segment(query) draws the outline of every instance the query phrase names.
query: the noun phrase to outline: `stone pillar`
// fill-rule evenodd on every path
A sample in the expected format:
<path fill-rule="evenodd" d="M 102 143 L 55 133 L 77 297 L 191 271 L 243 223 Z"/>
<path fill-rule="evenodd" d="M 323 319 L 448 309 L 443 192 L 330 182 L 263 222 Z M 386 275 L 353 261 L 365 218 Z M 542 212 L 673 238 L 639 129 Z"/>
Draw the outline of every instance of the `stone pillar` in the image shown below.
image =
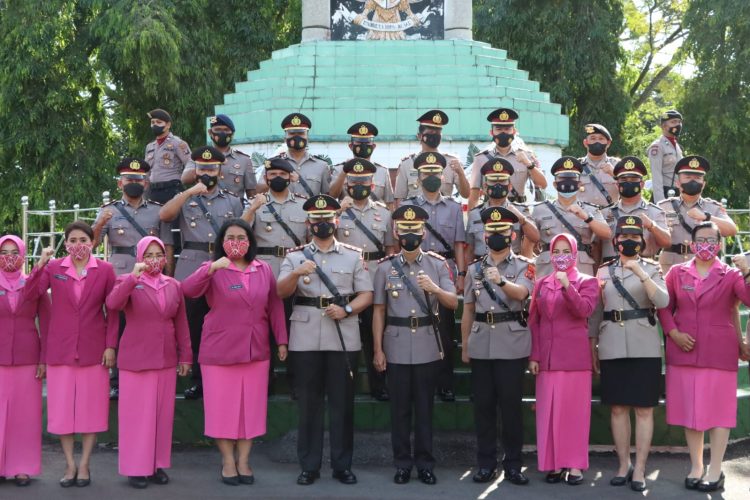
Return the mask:
<path fill-rule="evenodd" d="M 473 15 L 472 0 L 445 0 L 444 7 L 444 31 L 445 29 L 444 38 L 447 40 L 454 39 L 473 40 L 472 29 Z"/>
<path fill-rule="evenodd" d="M 320 40 L 330 40 L 330 0 L 302 0 L 302 27 L 301 42 Z"/>

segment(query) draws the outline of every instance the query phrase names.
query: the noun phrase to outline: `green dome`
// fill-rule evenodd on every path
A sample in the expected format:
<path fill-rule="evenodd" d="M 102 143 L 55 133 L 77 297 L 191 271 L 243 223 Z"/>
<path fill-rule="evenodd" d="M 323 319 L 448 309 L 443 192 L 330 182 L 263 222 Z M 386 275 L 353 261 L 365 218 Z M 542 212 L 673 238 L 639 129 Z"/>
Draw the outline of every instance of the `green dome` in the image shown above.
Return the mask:
<path fill-rule="evenodd" d="M 511 107 L 520 113 L 517 126 L 525 142 L 563 147 L 568 143 L 568 117 L 561 114 L 560 104 L 550 103 L 549 93 L 539 91 L 539 83 L 528 79 L 528 73 L 517 68 L 517 62 L 506 57 L 506 51 L 492 48 L 489 44 L 469 40 L 407 41 L 315 41 L 295 45 L 273 52 L 271 59 L 261 62 L 259 69 L 248 72 L 248 81 L 236 83 L 236 93 L 224 95 L 224 104 L 216 106 L 215 112 L 228 114 L 236 125 L 235 144 L 251 144 L 278 140 L 281 135 L 280 120 L 289 113 L 297 111 L 308 115 L 312 121 L 311 140 L 318 142 L 347 142 L 346 130 L 353 123 L 360 120 L 373 122 L 379 129 L 378 142 L 412 141 L 416 130 L 416 118 L 429 109 L 442 109 L 451 119 L 444 130 L 445 139 L 456 141 L 487 141 L 489 127 L 485 116 L 498 107 Z"/>

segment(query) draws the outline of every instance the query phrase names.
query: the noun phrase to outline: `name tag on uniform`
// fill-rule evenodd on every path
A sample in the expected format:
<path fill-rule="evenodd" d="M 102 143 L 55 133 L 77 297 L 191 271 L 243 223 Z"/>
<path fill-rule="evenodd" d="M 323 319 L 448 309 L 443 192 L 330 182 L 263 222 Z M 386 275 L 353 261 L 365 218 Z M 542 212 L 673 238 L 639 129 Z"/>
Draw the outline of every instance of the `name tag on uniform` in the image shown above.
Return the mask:
<path fill-rule="evenodd" d="M 138 285 L 137 286 L 136 284 L 135 289 L 144 289 L 144 286 L 140 284 Z"/>
<path fill-rule="evenodd" d="M 690 291 L 694 291 L 696 289 L 693 286 L 689 285 L 683 285 L 682 288 L 684 290 Z"/>
<path fill-rule="evenodd" d="M 68 277 L 64 275 L 59 274 L 55 274 L 54 277 L 55 279 L 64 280 L 62 281 L 67 281 Z"/>
<path fill-rule="evenodd" d="M 351 219 L 351 217 L 345 212 L 341 214 L 340 218 L 343 219 Z"/>
<path fill-rule="evenodd" d="M 241 284 L 230 285 L 230 289 L 242 289 L 243 287 L 243 285 Z"/>
<path fill-rule="evenodd" d="M 6 291 L 4 290 L 0 290 L 0 296 L 2 296 L 6 295 Z"/>

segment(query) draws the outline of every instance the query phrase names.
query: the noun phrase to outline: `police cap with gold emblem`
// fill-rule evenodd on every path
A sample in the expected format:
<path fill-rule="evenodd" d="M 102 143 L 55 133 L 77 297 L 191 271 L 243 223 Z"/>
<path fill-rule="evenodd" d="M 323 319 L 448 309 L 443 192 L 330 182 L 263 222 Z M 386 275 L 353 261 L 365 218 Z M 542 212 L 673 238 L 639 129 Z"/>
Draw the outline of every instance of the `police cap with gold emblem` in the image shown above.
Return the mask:
<path fill-rule="evenodd" d="M 315 219 L 333 217 L 341 207 L 338 201 L 329 195 L 321 194 L 308 199 L 303 205 L 303 210 L 307 212 L 308 218 Z"/>
<path fill-rule="evenodd" d="M 550 171 L 552 175 L 559 175 L 568 177 L 571 176 L 579 176 L 583 170 L 581 162 L 577 158 L 569 156 L 563 156 L 554 162 Z"/>
<path fill-rule="evenodd" d="M 615 235 L 628 234 L 643 235 L 643 222 L 640 217 L 632 215 L 618 217 L 615 229 Z"/>
<path fill-rule="evenodd" d="M 430 110 L 420 116 L 417 120 L 421 125 L 436 128 L 441 128 L 447 124 L 449 120 L 448 115 L 444 112 L 440 110 Z"/>
<path fill-rule="evenodd" d="M 372 123 L 366 122 L 357 122 L 350 127 L 347 132 L 351 137 L 352 142 L 372 142 L 373 138 L 378 135 L 378 129 Z"/>
<path fill-rule="evenodd" d="M 221 126 L 225 126 L 229 128 L 233 132 L 235 132 L 235 126 L 233 122 L 227 115 L 223 114 L 218 114 L 211 117 L 209 120 L 210 127 Z"/>
<path fill-rule="evenodd" d="M 210 146 L 203 146 L 193 151 L 191 155 L 191 158 L 197 166 L 203 169 L 218 168 L 222 165 L 225 160 L 225 156 L 215 148 Z"/>
<path fill-rule="evenodd" d="M 606 137 L 608 141 L 612 141 L 612 137 L 610 133 L 607 128 L 600 124 L 592 123 L 584 126 L 584 132 L 586 136 L 593 134 L 600 134 Z"/>
<path fill-rule="evenodd" d="M 705 175 L 710 169 L 710 163 L 703 157 L 696 155 L 692 155 L 681 158 L 675 165 L 675 170 L 677 174 L 685 173 L 688 174 L 700 174 Z"/>
<path fill-rule="evenodd" d="M 663 123 L 671 119 L 675 119 L 676 118 L 682 120 L 683 117 L 679 111 L 672 109 L 674 110 L 668 110 L 663 113 L 660 117 L 660 122 Z"/>
<path fill-rule="evenodd" d="M 503 126 L 514 125 L 515 120 L 517 120 L 519 116 L 517 112 L 512 109 L 508 108 L 500 108 L 493 111 L 487 116 L 487 120 L 493 125 L 498 125 Z"/>
<path fill-rule="evenodd" d="M 514 168 L 510 162 L 502 158 L 492 158 L 483 164 L 480 174 L 488 180 L 507 180 L 514 172 Z"/>
<path fill-rule="evenodd" d="M 619 161 L 614 167 L 614 176 L 616 177 L 632 175 L 644 177 L 648 174 L 645 164 L 637 157 L 633 156 L 626 156 Z"/>
<path fill-rule="evenodd" d="M 286 159 L 282 157 L 277 156 L 266 159 L 264 163 L 264 167 L 266 171 L 273 170 L 281 170 L 291 174 L 294 172 L 294 168 L 292 164 Z"/>
<path fill-rule="evenodd" d="M 343 170 L 348 176 L 371 176 L 376 172 L 377 168 L 376 166 L 367 160 L 359 158 L 353 158 L 344 163 Z"/>
<path fill-rule="evenodd" d="M 442 154 L 435 152 L 422 152 L 414 159 L 413 166 L 421 173 L 428 173 L 437 174 L 441 173 L 447 164 L 447 160 Z"/>
<path fill-rule="evenodd" d="M 421 229 L 429 218 L 428 212 L 420 206 L 412 205 L 401 205 L 393 212 L 391 217 L 395 225 L 397 232 L 407 232 Z"/>
<path fill-rule="evenodd" d="M 519 219 L 513 212 L 503 207 L 489 207 L 484 209 L 479 214 L 484 225 L 485 231 L 493 232 L 504 231 L 512 227 Z"/>
<path fill-rule="evenodd" d="M 123 157 L 116 167 L 117 171 L 120 175 L 139 176 L 145 177 L 152 167 L 144 160 L 132 157 Z"/>
<path fill-rule="evenodd" d="M 158 108 L 148 112 L 147 115 L 150 119 L 158 119 L 167 122 L 171 123 L 172 119 L 169 113 L 162 109 Z"/>
<path fill-rule="evenodd" d="M 297 129 L 303 129 L 307 130 L 311 128 L 311 122 L 309 118 L 303 114 L 299 113 L 293 113 L 288 115 L 282 120 L 281 124 L 282 130 Z"/>

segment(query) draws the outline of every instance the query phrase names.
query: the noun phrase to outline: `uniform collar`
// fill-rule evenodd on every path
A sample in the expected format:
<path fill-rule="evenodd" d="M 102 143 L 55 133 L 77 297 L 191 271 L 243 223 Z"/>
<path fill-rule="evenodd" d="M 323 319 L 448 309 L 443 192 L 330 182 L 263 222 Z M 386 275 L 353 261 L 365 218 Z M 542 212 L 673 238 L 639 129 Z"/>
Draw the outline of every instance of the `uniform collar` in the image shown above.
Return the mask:
<path fill-rule="evenodd" d="M 704 204 L 704 199 L 701 195 L 693 206 L 697 206 L 698 207 L 703 208 Z M 680 205 L 688 206 L 684 199 L 680 196 L 679 195 Z"/>
<path fill-rule="evenodd" d="M 360 208 L 353 204 L 351 208 L 356 210 L 362 213 L 366 212 L 370 210 L 375 207 L 374 203 L 371 198 L 370 199 L 368 196 L 366 205 L 360 209 Z"/>
<path fill-rule="evenodd" d="M 341 248 L 341 243 L 334 238 L 334 243 L 328 251 L 325 251 L 317 247 L 313 240 L 309 243 L 309 247 L 312 253 L 315 254 L 319 252 L 322 253 L 332 253 L 330 252 L 342 253 Z"/>
<path fill-rule="evenodd" d="M 419 194 L 417 198 L 418 205 L 445 203 L 445 197 L 441 194 L 439 198 L 436 202 L 433 203 L 429 201 L 425 198 L 423 194 Z"/>
<path fill-rule="evenodd" d="M 304 154 L 302 158 L 299 162 L 296 161 L 294 157 L 289 154 L 288 149 L 287 150 L 286 154 L 285 152 L 286 159 L 287 159 L 292 162 L 297 164 L 299 166 L 306 162 L 307 161 L 311 158 L 311 156 L 308 150 L 305 150 Z"/>
<path fill-rule="evenodd" d="M 199 195 L 202 197 L 207 199 L 212 200 L 220 196 L 223 196 L 221 188 L 219 188 L 217 184 L 213 191 L 203 194 Z"/>
<path fill-rule="evenodd" d="M 400 252 L 398 256 L 399 262 L 403 265 L 409 265 L 409 263 L 405 258 L 403 252 Z M 415 260 L 416 263 L 421 263 L 422 260 L 424 256 L 424 252 L 420 249 L 420 253 L 419 254 Z"/>
<path fill-rule="evenodd" d="M 511 155 L 515 156 L 519 148 L 512 143 L 511 144 L 510 149 L 507 154 L 504 154 L 500 152 L 497 145 L 494 146 L 491 150 L 491 152 L 495 154 L 497 156 L 504 157 L 511 156 Z"/>
<path fill-rule="evenodd" d="M 497 264 L 497 267 L 504 266 L 508 264 L 512 261 L 515 256 L 512 250 L 511 250 L 506 257 L 506 258 L 501 261 Z M 488 265 L 493 265 L 488 251 L 488 254 L 483 258 L 483 262 Z"/>
<path fill-rule="evenodd" d="M 145 197 L 141 197 L 140 203 L 136 207 L 139 208 L 147 205 L 148 203 Z M 117 201 L 119 201 L 124 206 L 130 206 L 130 203 L 124 197 Z"/>
<path fill-rule="evenodd" d="M 287 196 L 282 203 L 286 203 L 288 201 L 296 201 L 297 199 L 296 195 L 290 190 L 289 190 L 287 194 Z M 265 192 L 267 202 L 272 202 L 279 203 L 276 199 L 270 192 Z"/>
<path fill-rule="evenodd" d="M 592 159 L 591 159 L 588 154 L 581 159 L 582 163 L 586 164 L 593 168 L 599 169 L 603 165 L 609 163 L 610 158 L 606 153 L 602 159 L 596 162 Z"/>
<path fill-rule="evenodd" d="M 622 211 L 626 213 L 630 213 L 636 210 L 640 209 L 644 209 L 648 206 L 646 201 L 642 197 L 639 203 L 631 205 L 626 205 L 622 203 L 622 197 L 618 203 L 617 209 Z"/>

